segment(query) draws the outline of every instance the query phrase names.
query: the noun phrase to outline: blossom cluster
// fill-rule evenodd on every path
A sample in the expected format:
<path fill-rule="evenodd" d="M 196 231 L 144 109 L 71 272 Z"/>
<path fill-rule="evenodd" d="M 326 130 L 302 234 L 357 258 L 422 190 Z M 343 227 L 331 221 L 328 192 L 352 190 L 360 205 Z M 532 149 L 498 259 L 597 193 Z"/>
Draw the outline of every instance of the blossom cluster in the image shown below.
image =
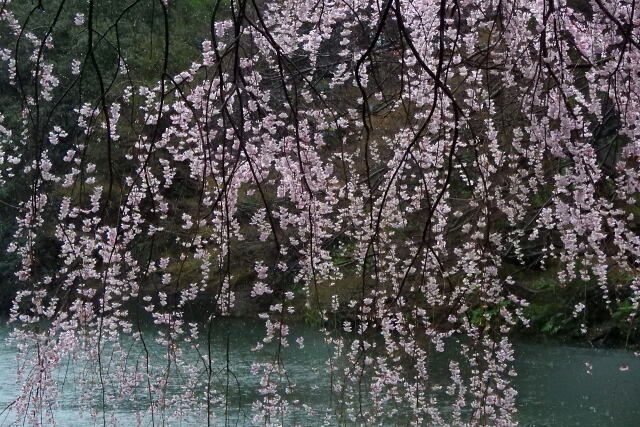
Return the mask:
<path fill-rule="evenodd" d="M 623 292 L 612 293 L 607 276 L 615 268 L 636 277 L 629 288 L 635 316 L 640 298 L 638 219 L 634 217 L 640 194 L 640 12 L 633 1 L 593 0 L 576 5 L 570 1 L 298 0 L 212 2 L 211 32 L 188 69 L 170 70 L 170 35 L 161 70 L 151 83 L 130 78 L 127 53 L 119 48 L 113 70 L 94 57 L 116 35 L 117 23 L 96 34 L 93 0 L 60 6 L 45 26 L 34 26 L 11 1 L 0 6 L 0 70 L 22 108 L 18 121 L 0 114 L 0 185 L 24 179 L 26 192 L 15 196 L 16 227 L 7 251 L 18 257 L 16 293 L 11 310 L 12 338 L 22 352 L 19 372 L 23 386 L 11 411 L 34 426 L 52 421 L 59 387 L 54 374 L 66 357 L 84 363 L 78 376 L 86 412 L 111 423 L 107 409 L 134 397 L 144 401 L 140 424 L 201 414 L 209 422 L 223 414 L 229 398 L 217 379 L 230 371 L 211 354 L 211 329 L 249 303 L 266 328 L 251 371 L 261 379 L 251 419 L 257 424 L 278 425 L 290 413 L 311 411 L 308 405 L 293 398 L 295 386 L 288 378 L 286 348 L 305 345 L 291 325 L 312 312 L 332 352 L 316 375 L 330 376 L 333 407 L 326 422 L 384 423 L 401 416 L 413 425 L 511 425 L 517 422 L 511 332 L 528 323 L 515 271 L 557 269 L 558 282 L 596 281 L 608 306 Z M 56 50 L 58 27 L 64 27 L 90 48 L 71 60 Z M 446 357 L 447 381 L 433 374 L 434 361 Z M 168 28 L 172 2 L 157 2 Z M 150 356 L 149 346 L 164 348 L 162 361 Z M 587 308 L 580 302 L 573 313 L 580 317 Z M 53 254 L 43 251 L 43 241 L 56 248 Z M 42 268 L 53 257 L 53 268 Z"/>

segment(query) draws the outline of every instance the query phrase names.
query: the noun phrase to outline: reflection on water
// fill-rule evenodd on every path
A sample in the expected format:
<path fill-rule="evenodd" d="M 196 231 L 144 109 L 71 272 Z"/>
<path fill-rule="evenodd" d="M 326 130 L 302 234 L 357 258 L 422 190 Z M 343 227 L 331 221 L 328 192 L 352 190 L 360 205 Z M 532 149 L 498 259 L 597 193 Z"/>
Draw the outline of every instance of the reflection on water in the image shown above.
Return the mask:
<path fill-rule="evenodd" d="M 631 352 L 622 350 L 607 350 L 576 347 L 554 344 L 535 344 L 519 342 L 516 346 L 516 368 L 519 376 L 514 381 L 518 394 L 519 424 L 525 426 L 640 426 L 640 359 Z M 257 354 L 250 349 L 262 338 L 261 324 L 237 321 L 226 324 L 214 337 L 215 356 L 230 371 L 229 406 L 226 411 L 229 425 L 250 425 L 252 414 L 251 403 L 258 398 L 258 378 L 251 374 L 250 367 Z M 294 333 L 304 336 L 304 347 L 293 346 L 286 350 L 285 359 L 290 381 L 298 385 L 294 397 L 308 404 L 315 412 L 314 417 L 294 412 L 283 424 L 319 425 L 329 411 L 330 378 L 322 373 L 329 350 L 318 331 L 300 325 Z M 15 349 L 6 343 L 7 327 L 1 326 L 0 334 L 0 411 L 10 404 L 18 389 L 15 379 Z M 55 411 L 56 422 L 63 426 L 88 426 L 102 423 L 102 418 L 95 420 L 80 412 L 77 402 L 77 391 L 73 381 L 64 384 L 59 406 Z M 135 424 L 135 412 L 142 409 L 146 403 L 133 401 L 113 409 L 121 425 Z M 9 424 L 13 419 L 5 412 L 0 418 L 0 426 Z M 220 424 L 224 425 L 224 415 L 217 414 Z M 185 420 L 178 425 L 199 425 Z M 152 349 L 161 358 L 161 348 Z M 73 370 L 73 366 L 65 366 L 65 370 Z"/>

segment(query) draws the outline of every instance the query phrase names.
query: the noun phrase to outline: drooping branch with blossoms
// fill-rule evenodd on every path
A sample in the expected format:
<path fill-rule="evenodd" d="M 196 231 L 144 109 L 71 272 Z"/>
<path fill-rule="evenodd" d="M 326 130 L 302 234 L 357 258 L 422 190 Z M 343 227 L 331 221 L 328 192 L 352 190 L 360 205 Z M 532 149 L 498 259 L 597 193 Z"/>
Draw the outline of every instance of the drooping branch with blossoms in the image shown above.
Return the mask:
<path fill-rule="evenodd" d="M 288 374 L 287 347 L 305 345 L 294 329 L 302 317 L 312 318 L 332 351 L 320 372 L 332 382 L 323 419 L 329 425 L 344 423 L 379 424 L 399 419 L 414 425 L 512 425 L 518 420 L 511 337 L 515 328 L 526 326 L 526 293 L 515 278 L 520 273 L 556 267 L 558 282 L 596 281 L 606 307 L 616 303 L 621 294 L 632 295 L 629 322 L 634 322 L 640 300 L 638 219 L 632 215 L 640 193 L 640 15 L 635 0 L 440 1 L 212 0 L 192 25 L 198 49 L 176 42 L 178 3 L 166 0 L 99 1 L 63 0 L 21 2 L 4 0 L 0 4 L 0 82 L 6 100 L 0 119 L 0 185 L 14 189 L 2 205 L 16 220 L 5 254 L 16 258 L 14 290 L 10 311 L 14 343 L 20 348 L 20 393 L 9 409 L 16 418 L 37 426 L 53 422 L 60 384 L 55 374 L 69 358 L 84 367 L 76 374 L 83 408 L 105 426 L 117 421 L 109 410 L 130 399 L 142 401 L 137 422 L 156 425 L 184 417 L 212 425 L 229 421 L 229 363 L 215 358 L 213 334 L 244 307 L 264 324 L 264 338 L 255 345 L 252 372 L 261 379 L 250 417 L 253 424 L 283 424 L 289 414 L 316 411 L 294 397 L 296 386 Z M 607 277 L 614 268 L 634 277 L 629 290 L 612 290 Z M 433 373 L 440 353 L 446 358 L 444 383 Z M 585 313 L 581 302 L 573 309 L 577 318 Z M 150 350 L 163 348 L 159 361 Z"/>

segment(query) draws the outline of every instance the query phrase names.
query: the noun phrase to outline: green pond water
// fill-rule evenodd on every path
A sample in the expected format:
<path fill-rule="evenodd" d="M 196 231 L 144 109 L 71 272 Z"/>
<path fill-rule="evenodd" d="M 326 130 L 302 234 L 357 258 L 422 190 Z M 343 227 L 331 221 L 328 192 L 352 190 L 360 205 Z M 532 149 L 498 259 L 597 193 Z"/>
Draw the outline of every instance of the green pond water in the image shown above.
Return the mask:
<path fill-rule="evenodd" d="M 535 343 L 515 342 L 517 377 L 513 380 L 518 393 L 518 423 L 524 426 L 640 426 L 640 358 L 630 351 L 614 349 L 597 349 L 564 345 L 557 343 Z M 263 326 L 258 323 L 236 321 L 221 325 L 214 335 L 215 358 L 226 367 L 227 351 L 232 381 L 229 387 L 230 403 L 226 413 L 227 425 L 236 426 L 251 425 L 252 410 L 251 403 L 258 398 L 258 378 L 251 374 L 250 366 L 257 356 L 250 348 L 263 337 Z M 324 413 L 329 412 L 328 403 L 330 384 L 326 375 L 322 375 L 329 349 L 318 332 L 312 328 L 298 325 L 293 332 L 304 337 L 304 349 L 294 345 L 286 351 L 286 365 L 291 381 L 297 385 L 295 397 L 306 403 L 317 412 L 314 416 L 293 414 L 284 419 L 284 425 L 321 425 Z M 0 411 L 12 402 L 19 388 L 15 381 L 16 365 L 16 350 L 5 341 L 9 331 L 3 324 L 0 329 Z M 56 422 L 61 426 L 83 426 L 102 425 L 102 415 L 94 420 L 79 410 L 75 385 L 67 382 L 60 395 L 59 405 L 54 411 Z M 111 410 L 116 415 L 120 425 L 135 425 L 135 412 L 144 407 L 144 394 L 140 394 L 140 403 L 135 400 Z M 8 410 L 0 416 L 0 426 L 12 425 L 13 419 Z M 183 421 L 179 423 L 168 419 L 164 425 L 201 425 L 202 421 L 196 422 Z M 217 408 L 215 425 L 225 425 L 225 416 Z M 151 346 L 150 351 L 161 357 L 161 348 Z M 443 370 L 442 375 L 445 379 L 449 372 Z M 589 373 L 586 363 L 592 365 Z M 162 425 L 162 421 L 156 420 L 156 424 Z"/>

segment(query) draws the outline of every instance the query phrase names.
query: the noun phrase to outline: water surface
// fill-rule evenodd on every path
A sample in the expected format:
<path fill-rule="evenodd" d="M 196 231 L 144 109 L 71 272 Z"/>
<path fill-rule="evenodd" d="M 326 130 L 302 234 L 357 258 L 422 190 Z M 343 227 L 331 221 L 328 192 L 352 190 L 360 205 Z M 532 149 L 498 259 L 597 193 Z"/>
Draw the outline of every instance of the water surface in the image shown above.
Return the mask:
<path fill-rule="evenodd" d="M 614 349 L 598 349 L 564 345 L 557 343 L 535 343 L 515 342 L 517 375 L 514 382 L 518 393 L 518 422 L 524 426 L 640 426 L 640 359 L 630 351 Z M 250 425 L 252 413 L 251 403 L 257 398 L 258 379 L 251 374 L 250 367 L 257 354 L 249 349 L 261 339 L 263 330 L 259 323 L 237 321 L 228 324 L 214 338 L 216 358 L 226 364 L 228 350 L 229 369 L 235 382 L 242 387 L 230 383 L 229 392 L 233 406 L 226 409 L 229 425 Z M 329 349 L 318 332 L 311 328 L 300 326 L 294 332 L 304 337 L 304 348 L 289 348 L 286 357 L 286 365 L 292 382 L 297 384 L 296 397 L 316 409 L 316 417 L 295 413 L 285 420 L 284 424 L 320 425 L 323 412 L 327 412 L 327 399 L 330 387 L 329 378 L 319 380 Z M 0 406 L 4 409 L 14 398 L 18 390 L 15 380 L 16 350 L 5 341 L 9 330 L 3 325 L 0 330 Z M 96 421 L 79 411 L 75 385 L 70 383 L 64 385 L 59 407 L 55 409 L 56 421 L 62 426 L 81 426 L 102 425 L 102 418 Z M 130 402 L 113 409 L 122 425 L 132 425 L 135 421 L 135 411 L 144 407 L 144 402 Z M 12 418 L 5 412 L 0 418 L 0 426 L 10 425 Z M 218 413 L 218 424 L 224 425 L 224 418 Z M 160 348 L 150 347 L 161 358 Z M 186 421 L 179 425 L 197 425 Z"/>

